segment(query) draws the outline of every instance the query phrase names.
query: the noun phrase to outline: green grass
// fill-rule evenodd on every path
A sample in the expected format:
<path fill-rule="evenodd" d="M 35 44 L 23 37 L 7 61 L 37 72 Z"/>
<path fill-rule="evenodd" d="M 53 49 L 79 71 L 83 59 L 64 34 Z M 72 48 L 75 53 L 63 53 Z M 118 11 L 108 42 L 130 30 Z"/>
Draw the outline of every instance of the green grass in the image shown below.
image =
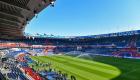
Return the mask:
<path fill-rule="evenodd" d="M 94 61 L 96 61 L 111 65 L 112 65 L 120 69 L 121 70 L 121 74 L 117 77 L 111 80 L 140 80 L 140 60 L 134 59 L 125 59 L 119 58 L 109 57 L 95 56 L 91 59 Z M 85 58 L 88 59 L 88 58 L 89 57 Z"/>
<path fill-rule="evenodd" d="M 120 70 L 116 67 L 114 66 L 112 66 L 112 64 L 101 63 L 102 61 L 97 62 L 99 61 L 96 58 L 96 61 L 82 59 L 68 56 L 64 56 L 60 55 L 62 56 L 48 56 L 34 57 L 30 57 L 34 60 L 37 60 L 43 63 L 47 63 L 50 62 L 52 63 L 52 67 L 58 70 L 60 70 L 64 73 L 68 73 L 70 75 L 74 75 L 77 79 L 78 80 L 110 80 L 114 78 L 115 78 L 121 74 Z M 121 78 L 120 80 L 122 80 Z"/>

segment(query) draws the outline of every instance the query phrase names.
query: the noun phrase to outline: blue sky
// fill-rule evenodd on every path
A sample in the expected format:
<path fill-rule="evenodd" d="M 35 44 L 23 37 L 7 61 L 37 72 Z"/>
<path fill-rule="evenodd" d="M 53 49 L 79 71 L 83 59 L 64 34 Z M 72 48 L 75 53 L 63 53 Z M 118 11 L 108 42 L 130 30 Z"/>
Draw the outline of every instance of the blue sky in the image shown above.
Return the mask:
<path fill-rule="evenodd" d="M 25 32 L 34 34 L 37 33 L 43 33 L 56 35 L 65 36 L 80 36 L 91 35 L 108 33 L 125 31 L 134 30 L 139 30 L 140 28 L 140 0 L 57 0 L 54 8 L 50 7 L 48 7 L 38 14 L 38 17 L 31 20 L 29 24 L 26 27 Z"/>

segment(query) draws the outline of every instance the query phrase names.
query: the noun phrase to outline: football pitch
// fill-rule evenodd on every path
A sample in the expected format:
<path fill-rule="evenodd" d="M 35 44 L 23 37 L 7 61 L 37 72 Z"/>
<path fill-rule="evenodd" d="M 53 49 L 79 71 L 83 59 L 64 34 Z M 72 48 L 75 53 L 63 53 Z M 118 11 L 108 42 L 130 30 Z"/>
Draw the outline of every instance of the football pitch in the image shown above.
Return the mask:
<path fill-rule="evenodd" d="M 107 64 L 95 61 L 82 59 L 74 57 L 66 56 L 62 56 L 63 55 L 59 56 L 44 56 L 36 57 L 32 57 L 33 60 L 40 61 L 42 63 L 46 63 L 50 62 L 52 63 L 52 67 L 58 70 L 60 70 L 64 73 L 66 73 L 70 75 L 74 75 L 75 76 L 77 80 L 110 80 L 120 75 L 121 73 L 121 72 L 117 67 Z"/>
<path fill-rule="evenodd" d="M 62 56 L 43 56 L 37 57 L 39 56 L 34 57 L 30 57 L 34 60 L 39 61 L 42 63 L 46 63 L 50 62 L 52 63 L 52 67 L 58 70 L 60 70 L 64 73 L 66 73 L 70 75 L 74 75 L 75 76 L 77 80 L 140 80 L 140 75 L 139 77 L 140 71 L 140 60 L 130 59 L 125 59 L 110 57 L 95 56 L 91 59 L 90 57 L 90 61 L 88 58 L 84 59 L 78 58 L 76 57 L 64 56 L 60 55 Z"/>

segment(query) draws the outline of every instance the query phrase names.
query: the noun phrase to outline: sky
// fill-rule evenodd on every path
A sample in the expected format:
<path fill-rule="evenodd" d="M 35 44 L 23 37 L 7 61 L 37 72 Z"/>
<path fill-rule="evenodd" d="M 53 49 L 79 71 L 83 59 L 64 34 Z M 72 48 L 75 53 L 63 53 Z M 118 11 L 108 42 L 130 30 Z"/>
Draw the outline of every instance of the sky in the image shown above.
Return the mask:
<path fill-rule="evenodd" d="M 56 0 L 55 5 L 55 7 L 50 7 L 50 6 L 46 8 L 38 14 L 38 18 L 34 17 L 26 27 L 25 30 L 26 33 L 33 33 L 31 34 L 41 33 L 41 34 L 45 33 L 49 35 L 51 34 L 55 35 L 64 36 L 82 36 L 91 35 L 102 34 L 118 32 L 134 30 L 140 30 L 140 0 Z"/>

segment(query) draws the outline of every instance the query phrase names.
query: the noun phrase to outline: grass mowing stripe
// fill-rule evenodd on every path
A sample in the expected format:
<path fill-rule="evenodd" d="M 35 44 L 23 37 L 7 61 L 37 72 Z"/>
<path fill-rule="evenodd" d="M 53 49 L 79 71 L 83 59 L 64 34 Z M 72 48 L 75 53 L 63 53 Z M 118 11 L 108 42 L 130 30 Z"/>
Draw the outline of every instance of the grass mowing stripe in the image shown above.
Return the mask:
<path fill-rule="evenodd" d="M 129 64 L 127 63 L 131 62 L 131 64 L 135 64 L 140 63 L 140 60 L 136 59 L 132 59 L 122 58 L 111 57 L 107 56 L 109 57 L 96 56 L 92 58 L 99 61 L 101 60 L 102 62 L 102 60 L 109 61 L 110 63 L 110 61 L 114 63 L 116 63 L 120 62 L 125 64 Z"/>
<path fill-rule="evenodd" d="M 99 56 L 95 56 L 94 58 L 93 56 L 93 60 L 96 60 L 98 63 L 98 61 L 101 62 L 108 64 L 109 64 L 113 65 L 117 67 L 121 70 L 121 75 L 119 77 L 112 79 L 115 80 L 140 80 L 140 75 L 139 77 L 140 71 L 138 71 L 138 70 L 131 74 L 127 74 L 127 72 L 129 72 L 133 70 L 138 69 L 140 68 L 140 59 L 124 59 L 112 57 Z M 128 75 L 125 75 L 126 74 Z"/>
<path fill-rule="evenodd" d="M 108 79 L 103 79 L 103 77 L 99 77 L 93 74 L 90 74 L 89 72 L 81 70 L 82 69 L 74 69 L 76 68 L 72 66 L 74 65 L 69 65 L 68 63 L 68 65 L 64 63 L 58 62 L 64 65 L 61 66 L 66 65 L 66 66 L 71 68 L 68 70 L 71 70 L 78 74 L 82 75 L 84 77 L 89 78 L 89 80 L 97 79 L 100 80 L 106 80 Z M 54 59 L 53 58 L 53 60 L 54 60 Z M 57 61 L 58 61 L 58 60 L 57 59 Z M 56 61 L 55 60 L 55 62 L 56 62 Z M 66 67 L 65 66 L 65 68 L 66 68 Z"/>
<path fill-rule="evenodd" d="M 112 65 L 109 66 L 103 63 L 102 64 L 95 61 L 86 60 L 78 58 L 74 58 L 69 56 L 57 56 L 60 58 L 69 59 L 70 60 L 79 62 L 85 64 L 94 66 L 92 65 L 96 65 L 98 67 L 105 68 L 106 69 L 110 69 L 115 70 L 117 69 L 111 66 Z"/>
<path fill-rule="evenodd" d="M 109 65 L 108 66 L 107 64 L 107 68 L 103 68 L 106 67 L 106 66 L 104 66 L 104 62 L 103 64 L 102 62 L 103 65 L 101 65 L 101 62 L 100 61 L 100 65 L 95 64 L 94 65 L 94 61 L 93 63 L 83 62 L 83 60 L 81 59 L 77 60 L 77 58 L 70 57 L 64 56 L 54 56 L 61 59 L 64 59 L 71 62 L 75 62 L 79 63 L 84 64 L 87 66 L 95 67 L 94 66 L 96 65 L 96 68 L 100 68 L 100 70 L 108 70 L 112 72 L 118 72 L 118 69 L 116 67 Z M 97 62 L 96 61 L 96 63 L 97 63 Z M 112 74 L 112 73 L 111 72 L 111 74 Z"/>
<path fill-rule="evenodd" d="M 56 65 L 54 65 L 55 67 L 65 72 L 69 73 L 76 76 L 77 79 L 78 78 L 78 80 L 90 80 L 78 74 L 77 74 L 72 71 L 71 71 L 71 69 L 70 70 L 67 70 L 68 68 L 65 66 L 61 64 L 58 64 L 57 62 L 54 62 L 55 64 L 57 64 L 57 66 Z M 35 60 L 41 61 L 41 62 L 47 62 L 47 61 L 44 61 L 44 59 L 42 57 Z M 53 61 L 47 58 L 45 58 L 45 60 L 52 61 Z M 62 66 L 64 66 L 63 68 Z M 58 65 L 59 65 L 59 66 Z M 61 66 L 61 67 L 60 67 Z"/>
<path fill-rule="evenodd" d="M 92 66 L 91 65 L 82 64 L 79 62 L 78 63 L 76 61 L 70 61 L 71 60 L 63 59 L 63 58 L 58 58 L 58 57 L 55 57 L 55 58 L 58 58 L 57 60 L 59 59 L 59 60 L 63 60 L 65 62 L 66 61 L 66 63 L 69 63 L 70 65 L 74 65 L 74 67 L 77 67 L 79 69 L 80 66 L 80 69 L 85 70 L 97 75 L 107 78 L 113 78 L 120 74 L 119 73 L 120 71 L 118 70 L 118 71 L 114 71 L 109 69 L 109 70 L 103 69 L 103 68 L 98 68 L 98 67 L 96 67 L 96 65 Z M 53 57 L 54 58 L 54 57 Z"/>
<path fill-rule="evenodd" d="M 95 66 L 97 65 L 90 66 L 92 65 L 88 65 L 75 61 L 73 61 L 69 59 L 68 60 L 61 57 L 62 58 L 58 58 L 57 56 L 53 57 L 54 58 L 58 59 L 56 60 L 61 60 L 65 62 L 65 60 L 67 64 L 68 62 L 70 65 L 74 65 L 75 67 L 79 67 L 83 70 L 85 70 L 95 74 L 101 76 L 109 78 L 111 78 L 115 77 L 119 74 L 119 70 L 117 71 L 116 71 L 109 69 L 108 70 L 103 68 L 102 66 L 102 68 L 98 67 Z"/>
<path fill-rule="evenodd" d="M 54 68 L 61 70 L 64 72 L 69 73 L 67 74 L 75 75 L 77 79 L 78 80 L 109 80 L 117 76 L 110 74 L 111 75 L 102 72 L 102 71 L 95 70 L 95 69 L 93 69 L 97 67 L 93 67 L 91 66 L 96 66 L 96 64 L 98 68 L 97 69 L 102 68 L 100 69 L 107 70 L 106 69 L 106 68 L 104 69 L 104 65 L 106 67 L 110 70 L 111 69 L 112 71 L 112 66 L 108 66 L 108 65 L 96 62 L 96 61 L 94 62 L 87 60 L 76 58 L 64 56 L 60 57 L 62 56 L 54 56 L 50 57 L 50 56 L 48 57 L 49 56 L 45 57 L 47 56 L 44 56 L 40 57 L 36 57 L 31 59 L 35 59 L 44 63 L 45 61 L 45 63 L 50 62 L 54 62 L 52 63 Z M 94 64 L 94 65 L 91 64 L 95 63 Z M 87 64 L 84 63 L 89 63 Z M 114 67 L 113 69 L 115 69 Z"/>
<path fill-rule="evenodd" d="M 72 74 L 76 75 L 76 78 L 77 76 L 79 80 L 90 80 L 88 79 L 87 79 L 74 73 L 69 71 L 69 70 L 64 69 L 61 67 L 59 67 L 55 65 L 54 67 L 58 68 L 58 69 L 66 72 Z M 49 61 L 53 61 L 48 59 L 49 58 L 45 58 L 46 61 L 45 62 L 43 58 L 43 61 L 42 58 L 38 57 L 39 58 L 35 58 L 31 57 L 35 60 L 36 60 L 47 63 Z"/>
<path fill-rule="evenodd" d="M 77 67 L 74 65 L 69 64 L 64 62 L 65 61 L 60 61 L 51 57 L 45 57 L 48 58 L 54 61 L 62 64 L 68 67 L 71 67 L 71 70 L 73 67 L 73 71 L 78 72 L 84 76 L 88 78 L 92 78 L 91 79 L 92 80 L 107 80 L 109 79 L 102 76 L 97 75 L 87 71 L 83 70 L 79 67 L 77 65 Z M 89 79 L 89 80 L 90 80 L 90 79 Z"/>
<path fill-rule="evenodd" d="M 58 62 L 58 61 L 53 59 L 49 57 L 46 57 L 50 60 L 55 62 L 53 63 L 59 64 L 60 68 L 62 68 L 66 70 L 70 70 L 68 71 L 71 72 L 73 74 L 75 74 L 75 76 L 79 76 L 83 78 L 85 80 L 91 80 L 92 77 L 89 77 L 85 76 L 85 72 L 81 72 L 81 70 L 78 70 L 74 68 L 71 66 L 67 65 L 63 63 Z"/>

